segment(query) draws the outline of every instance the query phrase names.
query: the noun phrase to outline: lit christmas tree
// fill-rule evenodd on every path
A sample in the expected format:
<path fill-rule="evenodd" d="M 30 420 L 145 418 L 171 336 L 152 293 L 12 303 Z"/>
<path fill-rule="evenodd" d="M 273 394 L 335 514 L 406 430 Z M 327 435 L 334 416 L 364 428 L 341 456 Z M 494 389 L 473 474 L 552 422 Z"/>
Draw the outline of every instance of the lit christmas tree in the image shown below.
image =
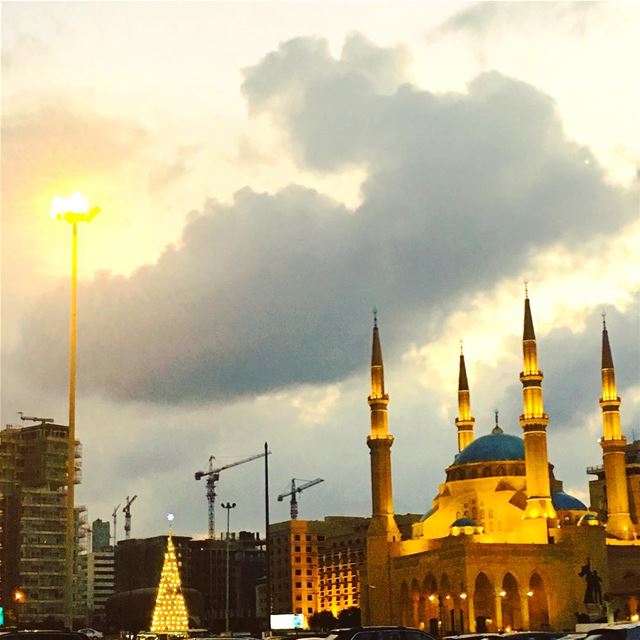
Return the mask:
<path fill-rule="evenodd" d="M 170 633 L 187 635 L 188 627 L 188 614 L 182 590 L 179 572 L 174 545 L 170 534 L 169 534 L 166 552 L 152 619 L 151 632 L 156 633 Z"/>

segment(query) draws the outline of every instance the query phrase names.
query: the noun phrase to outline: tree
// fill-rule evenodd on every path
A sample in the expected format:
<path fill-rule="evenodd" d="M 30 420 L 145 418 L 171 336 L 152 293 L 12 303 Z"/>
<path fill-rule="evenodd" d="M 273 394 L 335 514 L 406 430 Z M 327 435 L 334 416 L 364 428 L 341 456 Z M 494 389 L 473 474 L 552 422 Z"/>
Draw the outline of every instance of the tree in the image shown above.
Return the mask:
<path fill-rule="evenodd" d="M 317 629 L 333 629 L 338 625 L 338 621 L 334 615 L 329 611 L 321 611 L 316 613 L 310 618 L 309 623 L 310 628 Z"/>
<path fill-rule="evenodd" d="M 175 550 L 171 535 L 168 536 L 167 549 L 160 579 L 152 620 L 151 631 L 155 633 L 186 633 L 188 629 L 188 616 L 180 579 Z"/>
<path fill-rule="evenodd" d="M 361 626 L 361 611 L 359 607 L 352 606 L 346 609 L 341 610 L 338 615 L 337 619 L 340 626 L 349 627 Z"/>

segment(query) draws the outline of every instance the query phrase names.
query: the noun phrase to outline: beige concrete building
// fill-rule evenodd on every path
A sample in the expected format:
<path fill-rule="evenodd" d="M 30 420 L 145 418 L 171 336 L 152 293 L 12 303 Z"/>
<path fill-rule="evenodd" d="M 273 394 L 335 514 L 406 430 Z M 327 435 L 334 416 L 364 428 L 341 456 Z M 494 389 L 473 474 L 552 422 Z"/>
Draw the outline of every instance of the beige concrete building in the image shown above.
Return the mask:
<path fill-rule="evenodd" d="M 26 596 L 19 613 L 21 623 L 40 622 L 50 619 L 62 620 L 64 613 L 65 550 L 66 530 L 66 464 L 68 427 L 45 419 L 38 424 L 22 427 L 8 426 L 0 432 L 0 572 L 2 605 L 12 618 L 15 605 L 12 594 L 19 588 Z M 80 443 L 76 442 L 76 482 L 80 482 Z M 84 533 L 80 527 L 77 535 L 76 553 Z M 75 613 L 83 614 L 81 602 Z"/>
<path fill-rule="evenodd" d="M 638 613 L 638 596 L 629 585 L 640 577 L 640 530 L 636 510 L 629 509 L 639 499 L 624 465 L 626 441 L 620 430 L 619 405 L 607 329 L 603 328 L 602 382 L 603 448 L 603 473 L 606 479 L 606 513 L 599 514 L 565 492 L 548 459 L 546 431 L 551 419 L 545 412 L 532 313 L 527 296 L 524 313 L 522 390 L 523 408 L 519 426 L 522 436 L 506 433 L 498 423 L 477 438 L 464 357 L 461 353 L 456 426 L 458 433 L 458 448 L 429 510 L 408 536 L 401 535 L 393 512 L 391 462 L 393 436 L 389 433 L 383 363 L 378 326 L 374 322 L 371 373 L 371 429 L 367 442 L 371 455 L 372 519 L 368 529 L 366 561 L 362 569 L 361 601 L 364 620 L 370 624 L 406 624 L 439 633 L 517 629 L 573 629 L 577 620 L 625 619 Z"/>

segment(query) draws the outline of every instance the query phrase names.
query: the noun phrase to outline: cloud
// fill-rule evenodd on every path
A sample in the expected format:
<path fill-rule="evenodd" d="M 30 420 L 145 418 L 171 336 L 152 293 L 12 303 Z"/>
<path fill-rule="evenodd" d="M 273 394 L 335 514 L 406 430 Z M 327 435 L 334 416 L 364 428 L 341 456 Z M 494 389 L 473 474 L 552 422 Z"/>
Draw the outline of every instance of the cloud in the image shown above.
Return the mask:
<path fill-rule="evenodd" d="M 546 246 L 585 242 L 603 233 L 612 238 L 634 215 L 631 193 L 608 185 L 590 151 L 567 140 L 551 98 L 532 87 L 494 72 L 476 77 L 465 94 L 434 94 L 404 83 L 406 56 L 401 49 L 380 49 L 357 35 L 347 39 L 340 58 L 331 57 L 326 41 L 312 37 L 289 41 L 245 72 L 244 91 L 251 113 L 268 115 L 288 134 L 302 167 L 322 172 L 360 163 L 368 168 L 361 205 L 354 211 L 312 190 L 293 185 L 271 196 L 243 188 L 228 207 L 210 201 L 199 215 L 191 216 L 177 245 L 168 248 L 156 264 L 145 266 L 128 278 L 104 274 L 80 288 L 80 366 L 84 389 L 118 400 L 142 400 L 160 403 L 202 403 L 218 398 L 234 398 L 293 386 L 337 381 L 362 368 L 368 348 L 369 309 L 376 303 L 383 313 L 386 353 L 395 353 L 409 340 L 425 340 L 423 320 L 463 302 L 468 293 L 522 270 Z M 65 385 L 58 374 L 66 361 L 66 346 L 53 338 L 65 332 L 67 295 L 60 291 L 43 298 L 25 321 L 21 348 L 11 362 L 45 387 Z"/>
<path fill-rule="evenodd" d="M 2 48 L 1 61 L 2 69 L 3 73 L 13 72 L 25 63 L 39 60 L 50 53 L 50 47 L 41 39 L 29 34 L 22 33 L 17 36 L 11 44 Z M 3 33 L 3 41 L 5 40 L 4 35 Z"/>
<path fill-rule="evenodd" d="M 583 34 L 589 23 L 606 9 L 603 2 L 579 1 L 577 2 L 479 2 L 463 9 L 447 19 L 439 29 L 440 34 L 449 32 L 464 31 L 477 36 L 485 35 L 489 30 L 506 28 L 516 23 L 519 29 L 528 26 L 533 29 L 537 26 L 551 23 L 577 35 Z"/>
<path fill-rule="evenodd" d="M 104 173 L 127 162 L 149 138 L 144 129 L 130 122 L 118 118 L 106 117 L 70 106 L 66 100 L 50 97 L 40 101 L 35 106 L 3 116 L 2 124 L 3 183 L 11 187 L 11 192 L 16 200 L 63 176 L 79 176 Z M 10 218 L 15 211 L 15 207 L 9 207 L 7 214 Z"/>

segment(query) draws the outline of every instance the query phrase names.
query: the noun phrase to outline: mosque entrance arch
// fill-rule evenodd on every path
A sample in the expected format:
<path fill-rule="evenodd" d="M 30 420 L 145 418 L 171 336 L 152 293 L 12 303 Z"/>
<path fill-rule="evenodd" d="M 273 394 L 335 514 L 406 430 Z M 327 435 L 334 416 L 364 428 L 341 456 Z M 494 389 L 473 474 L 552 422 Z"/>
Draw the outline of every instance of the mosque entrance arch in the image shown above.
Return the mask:
<path fill-rule="evenodd" d="M 451 588 L 450 579 L 446 573 L 441 576 L 439 592 L 439 599 L 440 609 L 439 613 L 440 627 L 440 635 L 447 635 L 451 633 L 455 626 L 453 603 L 453 599 L 451 593 Z"/>
<path fill-rule="evenodd" d="M 504 631 L 511 631 L 515 629 L 519 629 L 523 627 L 520 597 L 517 580 L 511 573 L 507 573 L 504 577 L 502 583 L 501 597 L 502 613 L 502 623 Z"/>
<path fill-rule="evenodd" d="M 403 581 L 400 591 L 400 595 L 401 621 L 403 626 L 411 626 L 411 619 L 410 615 L 411 607 L 411 601 L 409 595 L 409 589 L 407 583 Z"/>
<path fill-rule="evenodd" d="M 426 576 L 423 585 L 423 591 L 425 598 L 425 626 L 432 635 L 437 636 L 439 632 L 438 623 L 438 587 L 437 582 L 433 574 L 429 572 Z"/>
<path fill-rule="evenodd" d="M 411 585 L 411 626 L 418 628 L 420 620 L 419 621 L 420 613 L 420 602 L 422 594 L 420 588 L 418 581 L 414 579 Z"/>
<path fill-rule="evenodd" d="M 543 579 L 538 573 L 534 573 L 530 578 L 528 595 L 529 605 L 530 630 L 546 630 L 549 626 L 549 613 L 548 596 Z"/>
<path fill-rule="evenodd" d="M 474 589 L 473 600 L 476 623 L 476 631 L 479 633 L 486 633 L 487 631 L 495 629 L 494 624 L 495 615 L 494 610 L 495 599 L 493 586 L 490 580 L 484 572 L 480 572 L 476 578 Z"/>

